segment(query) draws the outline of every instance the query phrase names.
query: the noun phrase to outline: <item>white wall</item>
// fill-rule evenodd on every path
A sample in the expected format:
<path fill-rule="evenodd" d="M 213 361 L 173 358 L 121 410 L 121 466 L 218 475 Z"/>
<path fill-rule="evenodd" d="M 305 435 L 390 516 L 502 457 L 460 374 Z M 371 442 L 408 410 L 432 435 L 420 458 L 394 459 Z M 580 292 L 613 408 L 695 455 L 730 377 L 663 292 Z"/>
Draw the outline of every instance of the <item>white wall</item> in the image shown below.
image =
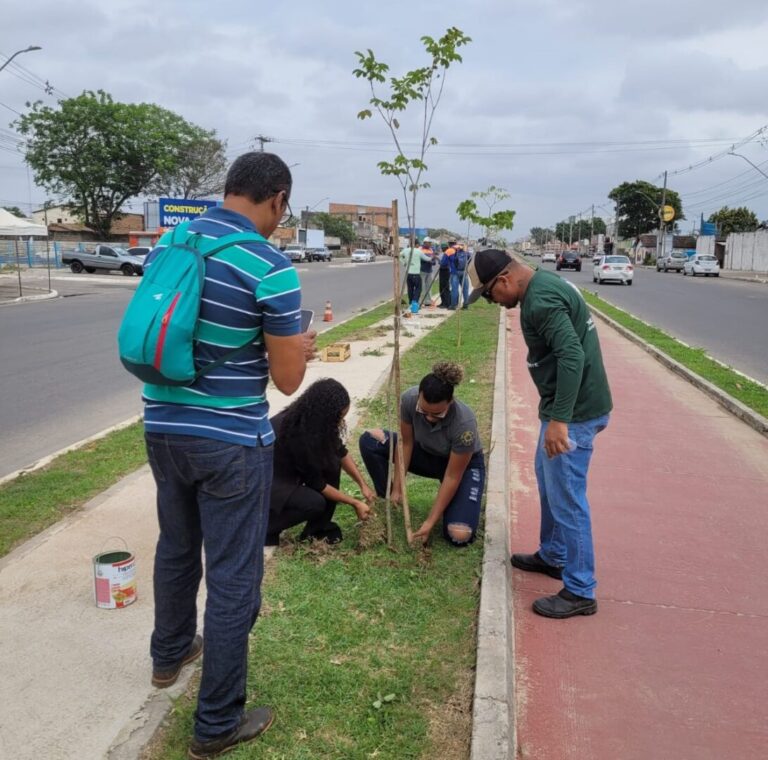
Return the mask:
<path fill-rule="evenodd" d="M 752 233 L 737 233 L 729 235 L 726 241 L 726 254 L 723 268 L 727 270 L 761 272 L 768 272 L 768 230 L 759 230 Z"/>
<path fill-rule="evenodd" d="M 697 239 L 696 252 L 697 254 L 706 255 L 715 255 L 715 236 L 711 235 L 700 235 Z"/>
<path fill-rule="evenodd" d="M 70 209 L 59 206 L 53 206 L 48 208 L 47 213 L 47 220 L 49 224 L 61 223 L 64 224 L 82 224 L 82 220 L 75 216 Z M 32 213 L 31 217 L 37 224 L 45 224 L 46 212 L 43 210 L 39 210 Z"/>

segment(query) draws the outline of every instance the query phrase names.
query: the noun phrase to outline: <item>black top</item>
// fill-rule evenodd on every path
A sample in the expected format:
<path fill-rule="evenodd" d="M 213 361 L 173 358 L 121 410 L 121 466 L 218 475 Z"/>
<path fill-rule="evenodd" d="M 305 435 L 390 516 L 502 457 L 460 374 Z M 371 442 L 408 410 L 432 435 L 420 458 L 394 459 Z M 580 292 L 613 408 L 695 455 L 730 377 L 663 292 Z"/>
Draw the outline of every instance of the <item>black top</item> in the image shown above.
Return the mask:
<path fill-rule="evenodd" d="M 270 511 L 277 514 L 282 510 L 285 503 L 297 488 L 302 485 L 320 492 L 326 487 L 328 480 L 338 474 L 341 466 L 341 461 L 348 453 L 347 449 L 341 444 L 329 460 L 322 464 L 305 439 L 295 436 L 282 436 L 282 428 L 285 412 L 284 410 L 271 419 L 271 424 L 275 432 L 276 438 L 274 450 L 273 476 L 270 505 Z"/>

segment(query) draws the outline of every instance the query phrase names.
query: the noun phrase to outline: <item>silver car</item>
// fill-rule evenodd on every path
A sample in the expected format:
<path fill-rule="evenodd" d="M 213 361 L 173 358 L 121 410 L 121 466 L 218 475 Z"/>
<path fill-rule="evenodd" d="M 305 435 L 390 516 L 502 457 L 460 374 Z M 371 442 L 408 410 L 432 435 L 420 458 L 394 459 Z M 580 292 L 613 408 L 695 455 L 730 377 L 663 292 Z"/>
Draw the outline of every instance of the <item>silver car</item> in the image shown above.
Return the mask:
<path fill-rule="evenodd" d="M 374 262 L 376 257 L 374 252 L 372 250 L 362 249 L 357 249 L 352 252 L 351 257 L 351 262 Z"/>
<path fill-rule="evenodd" d="M 706 277 L 710 276 L 719 277 L 720 268 L 719 263 L 716 257 L 712 255 L 702 254 L 696 254 L 686 259 L 684 264 L 683 271 L 684 276 L 690 274 L 695 277 L 698 274 L 702 274 Z"/>
<path fill-rule="evenodd" d="M 593 260 L 593 282 L 600 284 L 607 281 L 617 281 L 631 286 L 633 282 L 634 268 L 627 256 L 623 255 L 605 255 Z"/>
<path fill-rule="evenodd" d="M 680 250 L 673 250 L 670 253 L 658 258 L 656 264 L 656 268 L 657 272 L 663 271 L 666 272 L 671 270 L 682 271 L 687 257 L 684 251 Z"/>

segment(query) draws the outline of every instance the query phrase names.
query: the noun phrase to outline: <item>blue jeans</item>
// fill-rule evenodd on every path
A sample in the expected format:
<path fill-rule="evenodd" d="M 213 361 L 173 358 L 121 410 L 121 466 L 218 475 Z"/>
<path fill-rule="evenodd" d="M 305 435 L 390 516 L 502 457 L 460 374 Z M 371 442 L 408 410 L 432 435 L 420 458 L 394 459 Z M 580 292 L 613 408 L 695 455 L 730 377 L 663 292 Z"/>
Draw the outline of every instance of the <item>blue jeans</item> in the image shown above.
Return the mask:
<path fill-rule="evenodd" d="M 465 471 L 454 496 L 443 514 L 442 527 L 443 537 L 455 546 L 465 546 L 474 541 L 479 520 L 486 473 L 483 454 L 481 450 L 473 455 Z M 380 442 L 367 431 L 359 438 L 359 446 L 362 458 L 379 497 L 385 497 L 389 466 L 389 431 L 384 430 L 385 442 Z M 442 481 L 448 464 L 448 457 L 439 457 L 426 451 L 415 441 L 408 471 L 417 475 Z M 453 524 L 465 525 L 471 529 L 471 538 L 465 542 L 454 541 L 448 532 L 448 526 Z M 393 434 L 393 446 L 397 445 L 397 435 Z"/>
<path fill-rule="evenodd" d="M 464 276 L 464 272 L 460 272 L 456 273 L 452 273 L 450 278 L 451 296 L 451 308 L 458 308 L 459 302 L 459 291 L 462 290 L 462 304 L 466 306 L 469 295 L 469 278 Z"/>
<path fill-rule="evenodd" d="M 535 470 L 539 489 L 541 510 L 540 557 L 550 565 L 562 567 L 564 587 L 573 594 L 593 599 L 596 585 L 590 511 L 587 495 L 587 475 L 595 436 L 608 425 L 609 415 L 587 421 L 568 424 L 569 436 L 578 445 L 574 451 L 549 459 L 543 447 L 547 421 L 542 422 L 535 457 Z"/>
<path fill-rule="evenodd" d="M 185 655 L 195 635 L 197 619 L 196 598 L 202 574 L 201 547 L 205 550 L 207 598 L 204 620 L 204 643 L 202 673 L 195 722 L 195 737 L 201 741 L 209 741 L 238 727 L 245 706 L 248 636 L 261 608 L 260 586 L 263 573 L 263 548 L 267 524 L 272 473 L 273 447 L 247 447 L 205 438 L 145 433 L 148 456 L 157 487 L 157 510 L 160 530 L 154 568 L 155 623 L 150 650 L 155 669 L 175 667 Z"/>

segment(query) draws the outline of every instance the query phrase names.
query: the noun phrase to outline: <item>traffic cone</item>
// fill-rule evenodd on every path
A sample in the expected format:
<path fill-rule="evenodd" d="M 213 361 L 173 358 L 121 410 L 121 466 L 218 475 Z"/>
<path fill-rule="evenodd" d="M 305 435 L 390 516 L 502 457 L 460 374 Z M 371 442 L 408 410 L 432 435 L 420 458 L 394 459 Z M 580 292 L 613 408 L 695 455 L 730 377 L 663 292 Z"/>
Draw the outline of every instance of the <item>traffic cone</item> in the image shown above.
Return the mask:
<path fill-rule="evenodd" d="M 323 322 L 329 322 L 333 321 L 333 315 L 331 301 L 327 300 L 325 304 L 325 308 L 323 318 Z"/>

